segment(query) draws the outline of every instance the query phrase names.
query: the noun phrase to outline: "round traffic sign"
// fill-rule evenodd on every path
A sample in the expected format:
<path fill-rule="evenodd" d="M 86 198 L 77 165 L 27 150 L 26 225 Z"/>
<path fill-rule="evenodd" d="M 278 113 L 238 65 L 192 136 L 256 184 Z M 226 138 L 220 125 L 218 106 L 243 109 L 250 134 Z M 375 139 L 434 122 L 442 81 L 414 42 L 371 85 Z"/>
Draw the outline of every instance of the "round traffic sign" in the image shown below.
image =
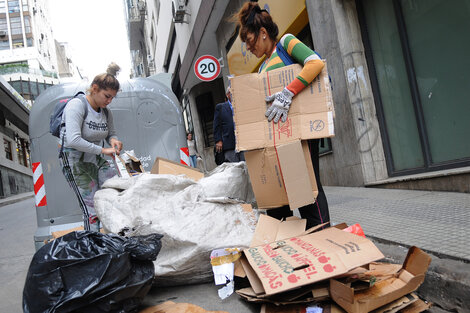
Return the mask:
<path fill-rule="evenodd" d="M 215 79 L 220 73 L 221 69 L 220 64 L 216 58 L 210 55 L 203 55 L 197 59 L 194 68 L 195 75 L 200 79 L 204 81 L 211 81 Z"/>

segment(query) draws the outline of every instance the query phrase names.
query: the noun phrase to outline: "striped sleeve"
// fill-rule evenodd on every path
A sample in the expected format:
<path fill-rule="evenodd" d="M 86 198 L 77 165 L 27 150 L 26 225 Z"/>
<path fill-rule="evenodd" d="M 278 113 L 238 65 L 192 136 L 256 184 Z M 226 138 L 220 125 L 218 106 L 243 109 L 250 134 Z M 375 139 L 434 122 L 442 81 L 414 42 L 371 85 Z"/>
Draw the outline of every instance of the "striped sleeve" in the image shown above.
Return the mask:
<path fill-rule="evenodd" d="M 322 70 L 324 66 L 324 63 L 316 53 L 294 36 L 291 34 L 286 34 L 279 40 L 286 51 L 294 60 L 303 65 L 303 68 L 299 74 L 287 87 L 291 91 L 295 94 L 299 93 L 302 90 L 309 85 Z"/>

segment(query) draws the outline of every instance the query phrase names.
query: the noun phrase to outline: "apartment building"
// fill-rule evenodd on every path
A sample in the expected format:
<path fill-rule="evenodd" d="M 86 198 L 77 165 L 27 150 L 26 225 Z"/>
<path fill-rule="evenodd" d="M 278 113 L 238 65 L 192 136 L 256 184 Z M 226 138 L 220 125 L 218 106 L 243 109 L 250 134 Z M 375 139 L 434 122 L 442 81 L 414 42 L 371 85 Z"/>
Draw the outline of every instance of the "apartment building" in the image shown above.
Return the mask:
<path fill-rule="evenodd" d="M 0 0 L 0 74 L 6 80 L 31 104 L 41 91 L 52 85 L 59 83 L 57 60 L 56 51 L 56 47 L 48 17 L 47 1 L 25 0 Z"/>
<path fill-rule="evenodd" d="M 436 0 L 259 0 L 259 5 L 269 11 L 280 28 L 279 36 L 291 32 L 327 60 L 333 88 L 333 96 L 336 108 L 335 135 L 322 149 L 321 174 L 324 185 L 353 186 L 375 186 L 395 188 L 470 192 L 470 146 L 467 137 L 470 132 L 470 124 L 466 121 L 470 111 L 465 91 L 468 84 L 469 59 L 464 55 L 470 42 L 465 32 L 470 26 L 470 7 L 467 0 L 444 1 Z M 214 166 L 212 122 L 215 104 L 223 101 L 227 76 L 255 72 L 263 60 L 257 59 L 247 51 L 230 19 L 245 1 L 235 0 L 198 0 L 146 1 L 140 0 L 133 7 L 145 8 L 141 12 L 139 49 L 141 56 L 141 75 L 150 75 L 150 66 L 146 61 L 151 60 L 156 72 L 172 73 L 172 88 L 181 101 L 187 129 L 194 132 L 199 153 L 204 156 L 208 168 Z M 201 81 L 194 73 L 195 62 L 201 55 L 210 55 L 220 60 L 222 67 L 221 74 L 212 81 Z"/>
<path fill-rule="evenodd" d="M 0 137 L 3 143 L 3 153 L 0 153 L 0 198 L 8 197 L 15 194 L 32 191 L 33 189 L 32 173 L 30 161 L 30 151 L 28 131 L 29 113 L 28 104 L 8 82 L 0 76 Z"/>

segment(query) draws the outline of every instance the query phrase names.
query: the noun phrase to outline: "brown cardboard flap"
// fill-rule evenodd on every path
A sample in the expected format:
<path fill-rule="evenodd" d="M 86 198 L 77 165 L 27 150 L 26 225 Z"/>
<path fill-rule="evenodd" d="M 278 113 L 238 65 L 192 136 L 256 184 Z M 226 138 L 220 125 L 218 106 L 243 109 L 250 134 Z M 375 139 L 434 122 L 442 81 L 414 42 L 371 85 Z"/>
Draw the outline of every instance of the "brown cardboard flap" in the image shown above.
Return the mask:
<path fill-rule="evenodd" d="M 419 299 L 418 300 L 414 302 L 410 305 L 401 310 L 400 313 L 419 313 L 428 310 L 432 305 L 432 303 L 430 302 L 424 302 L 423 300 Z"/>
<path fill-rule="evenodd" d="M 432 259 L 430 256 L 416 246 L 410 248 L 403 264 L 403 268 L 412 274 L 417 275 L 426 273 Z"/>
<path fill-rule="evenodd" d="M 331 222 L 327 222 L 319 225 L 317 225 L 308 229 L 304 232 L 301 234 L 299 235 L 306 235 L 317 231 L 328 225 Z"/>
<path fill-rule="evenodd" d="M 395 313 L 401 310 L 410 305 L 419 299 L 417 295 L 413 293 L 404 296 L 373 311 L 370 313 Z"/>
<path fill-rule="evenodd" d="M 278 146 L 277 147 L 277 152 L 281 168 L 282 175 L 286 189 L 289 205 L 292 210 L 315 202 L 316 197 L 318 194 L 310 153 L 306 153 L 300 141 L 295 141 L 290 143 Z M 309 148 L 305 145 L 307 150 Z"/>
<path fill-rule="evenodd" d="M 353 304 L 354 302 L 354 290 L 351 288 L 345 285 L 334 279 L 330 279 L 330 294 L 332 297 L 336 302 L 343 301 L 348 302 L 346 303 Z"/>
<path fill-rule="evenodd" d="M 151 174 L 163 174 L 180 175 L 184 175 L 193 180 L 196 181 L 204 177 L 204 173 L 203 173 L 198 169 L 181 164 L 164 158 L 157 157 L 151 170 Z"/>
<path fill-rule="evenodd" d="M 258 206 L 258 208 L 263 209 L 276 208 L 288 204 L 288 200 L 283 181 L 280 167 L 275 149 L 272 147 L 270 148 L 262 149 L 245 152 L 245 158 L 252 186 Z"/>
<path fill-rule="evenodd" d="M 251 286 L 253 290 L 257 295 L 266 293 L 265 292 L 263 286 L 260 280 L 249 263 L 246 259 L 244 255 L 241 255 L 243 256 L 239 259 L 247 276 Z"/>
<path fill-rule="evenodd" d="M 278 229 L 277 234 L 275 240 L 280 240 L 292 237 L 298 235 L 304 231 L 306 226 L 306 220 L 304 219 L 301 219 L 297 220 L 288 220 L 284 221 L 278 225 Z"/>
<path fill-rule="evenodd" d="M 273 242 L 276 238 L 279 225 L 281 221 L 267 215 L 260 214 L 256 228 L 251 242 L 250 247 L 258 246 L 261 245 Z"/>

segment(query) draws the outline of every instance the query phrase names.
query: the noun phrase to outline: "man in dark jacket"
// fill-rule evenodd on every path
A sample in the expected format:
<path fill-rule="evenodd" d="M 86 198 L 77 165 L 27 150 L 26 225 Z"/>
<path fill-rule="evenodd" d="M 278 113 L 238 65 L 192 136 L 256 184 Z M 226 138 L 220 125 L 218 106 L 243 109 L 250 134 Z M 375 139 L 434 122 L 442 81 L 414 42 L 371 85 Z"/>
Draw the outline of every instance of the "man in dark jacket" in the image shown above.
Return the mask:
<path fill-rule="evenodd" d="M 235 137 L 233 117 L 233 110 L 231 102 L 231 98 L 230 87 L 226 91 L 227 101 L 217 104 L 215 108 L 213 128 L 214 129 L 215 151 L 223 154 L 223 162 L 234 162 L 245 161 L 243 152 L 240 153 L 235 151 Z"/>

